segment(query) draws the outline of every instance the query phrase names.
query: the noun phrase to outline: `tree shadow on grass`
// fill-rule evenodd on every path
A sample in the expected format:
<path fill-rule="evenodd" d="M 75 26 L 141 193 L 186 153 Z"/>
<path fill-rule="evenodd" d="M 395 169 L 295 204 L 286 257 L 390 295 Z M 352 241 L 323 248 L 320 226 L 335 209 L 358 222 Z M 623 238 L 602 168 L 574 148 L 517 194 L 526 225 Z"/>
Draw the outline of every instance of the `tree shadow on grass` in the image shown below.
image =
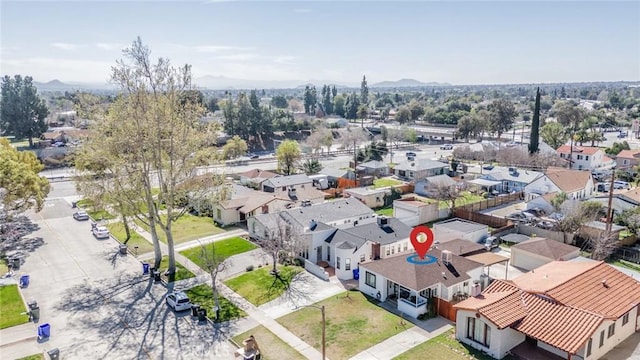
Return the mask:
<path fill-rule="evenodd" d="M 64 292 L 54 309 L 69 314 L 66 331 L 72 339 L 68 342 L 75 344 L 63 350 L 73 358 L 91 358 L 146 359 L 185 358 L 175 356 L 185 352 L 192 352 L 206 345 L 210 347 L 226 338 L 221 328 L 208 324 L 199 324 L 191 316 L 189 311 L 176 313 L 165 305 L 165 296 L 168 290 L 162 283 L 155 283 L 146 276 L 125 274 L 121 274 L 114 278 L 98 282 L 86 282 L 71 288 Z"/>

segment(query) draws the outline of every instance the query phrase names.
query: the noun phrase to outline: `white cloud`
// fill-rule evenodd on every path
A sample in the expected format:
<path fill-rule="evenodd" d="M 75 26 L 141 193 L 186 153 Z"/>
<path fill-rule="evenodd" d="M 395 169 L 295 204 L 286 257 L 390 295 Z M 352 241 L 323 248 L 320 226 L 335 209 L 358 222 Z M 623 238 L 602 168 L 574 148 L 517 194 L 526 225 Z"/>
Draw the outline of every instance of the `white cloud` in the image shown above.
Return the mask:
<path fill-rule="evenodd" d="M 238 54 L 223 55 L 217 56 L 214 58 L 220 60 L 233 61 L 247 61 L 256 59 L 260 56 L 259 55 L 250 53 L 240 53 Z"/>
<path fill-rule="evenodd" d="M 107 51 L 120 50 L 124 49 L 126 46 L 122 44 L 118 43 L 96 43 L 95 46 L 100 49 Z"/>
<path fill-rule="evenodd" d="M 293 9 L 293 12 L 296 13 L 311 13 L 312 11 L 311 9 L 303 8 L 299 8 L 297 9 Z"/>
<path fill-rule="evenodd" d="M 272 64 L 265 63 L 229 62 L 227 63 L 219 63 L 212 67 L 210 63 L 207 67 L 198 68 L 198 74 L 207 74 L 223 76 L 230 78 L 258 80 L 297 80 L 305 77 L 297 69 L 290 66 L 286 66 L 270 63 Z M 196 73 L 195 68 L 193 73 Z"/>
<path fill-rule="evenodd" d="M 218 45 L 200 45 L 198 46 L 194 46 L 193 49 L 198 52 L 207 53 L 214 53 L 226 51 L 239 50 L 249 50 L 253 48 L 245 47 L 232 46 Z"/>
<path fill-rule="evenodd" d="M 295 56 L 283 55 L 281 56 L 277 56 L 273 57 L 273 61 L 276 63 L 280 64 L 291 65 L 295 64 L 294 61 L 296 58 Z"/>
<path fill-rule="evenodd" d="M 78 44 L 77 44 L 58 42 L 57 42 L 49 44 L 53 47 L 64 50 L 73 51 L 71 50 L 76 50 L 81 47 L 83 46 Z"/>

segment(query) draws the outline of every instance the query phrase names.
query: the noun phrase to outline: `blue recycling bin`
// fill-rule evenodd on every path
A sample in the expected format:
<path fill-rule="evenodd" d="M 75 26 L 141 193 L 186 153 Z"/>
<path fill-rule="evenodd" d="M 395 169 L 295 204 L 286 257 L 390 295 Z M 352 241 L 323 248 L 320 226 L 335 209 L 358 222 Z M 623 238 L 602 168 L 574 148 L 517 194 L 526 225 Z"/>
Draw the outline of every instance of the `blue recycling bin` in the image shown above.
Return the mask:
<path fill-rule="evenodd" d="M 30 280 L 29 275 L 21 275 L 19 283 L 20 283 L 20 287 L 22 287 L 24 288 L 28 286 Z"/>
<path fill-rule="evenodd" d="M 46 338 L 50 337 L 50 324 L 46 323 L 38 326 L 38 337 L 41 338 Z"/>
<path fill-rule="evenodd" d="M 149 274 L 150 268 L 150 264 L 146 263 L 142 263 L 143 273 L 143 275 L 145 275 Z"/>
<path fill-rule="evenodd" d="M 355 280 L 359 280 L 359 269 L 355 269 L 351 270 L 353 271 L 353 279 Z"/>

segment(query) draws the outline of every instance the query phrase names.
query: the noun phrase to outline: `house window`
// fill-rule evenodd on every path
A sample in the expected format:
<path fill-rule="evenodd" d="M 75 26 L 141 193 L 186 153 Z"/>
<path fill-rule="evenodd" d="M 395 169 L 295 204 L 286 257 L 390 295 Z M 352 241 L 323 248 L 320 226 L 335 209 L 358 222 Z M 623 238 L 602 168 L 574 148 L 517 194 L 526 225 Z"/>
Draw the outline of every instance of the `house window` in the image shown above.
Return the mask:
<path fill-rule="evenodd" d="M 609 338 L 615 334 L 615 322 L 608 327 L 607 336 L 607 338 Z"/>
<path fill-rule="evenodd" d="M 401 251 L 401 245 L 402 244 L 398 243 L 397 248 L 397 252 L 400 253 Z"/>
<path fill-rule="evenodd" d="M 623 165 L 628 165 L 629 161 L 625 159 L 624 161 L 623 159 Z"/>
<path fill-rule="evenodd" d="M 629 313 L 627 313 L 623 316 L 622 325 L 622 326 L 626 325 L 629 321 Z"/>
<path fill-rule="evenodd" d="M 483 345 L 486 347 L 490 347 L 490 343 L 491 331 L 490 327 L 482 321 L 473 317 L 468 317 L 467 324 L 467 338 Z"/>
<path fill-rule="evenodd" d="M 577 160 L 582 160 L 583 158 L 583 156 L 581 155 L 577 155 Z"/>
<path fill-rule="evenodd" d="M 221 218 L 221 209 L 216 209 L 216 217 L 219 221 Z"/>
<path fill-rule="evenodd" d="M 587 160 L 589 160 L 589 156 L 585 156 L 585 160 L 589 161 Z"/>
<path fill-rule="evenodd" d="M 361 263 L 365 261 L 365 256 L 366 255 L 362 254 L 360 256 L 360 261 Z"/>
<path fill-rule="evenodd" d="M 561 153 L 560 156 L 561 158 L 565 158 L 565 154 L 563 153 Z"/>
<path fill-rule="evenodd" d="M 590 356 L 592 352 L 592 339 L 590 338 L 588 342 L 587 347 L 586 356 Z"/>
<path fill-rule="evenodd" d="M 395 246 L 392 245 L 390 246 L 389 247 L 391 251 L 391 254 L 394 254 L 395 252 Z"/>
<path fill-rule="evenodd" d="M 347 271 L 351 270 L 351 259 L 349 258 L 345 258 L 345 270 Z"/>
<path fill-rule="evenodd" d="M 409 177 L 413 178 L 414 177 L 414 173 L 413 172 L 409 172 Z"/>
<path fill-rule="evenodd" d="M 376 287 L 376 275 L 371 273 L 367 271 L 365 274 L 365 284 L 375 289 Z"/>
<path fill-rule="evenodd" d="M 600 335 L 599 346 L 600 347 L 602 347 L 604 344 L 604 330 L 602 330 Z"/>
<path fill-rule="evenodd" d="M 408 249 L 408 244 L 409 243 L 405 242 L 403 248 L 404 251 L 407 251 Z"/>
<path fill-rule="evenodd" d="M 282 191 L 286 191 L 287 190 L 286 186 L 283 186 L 282 189 Z"/>
<path fill-rule="evenodd" d="M 390 247 L 388 246 L 385 247 L 386 251 L 386 255 L 389 256 L 390 254 Z"/>
<path fill-rule="evenodd" d="M 336 257 L 336 268 L 339 269 L 341 268 L 340 263 L 340 257 Z"/>
<path fill-rule="evenodd" d="M 330 247 L 327 246 L 327 261 L 330 262 Z"/>

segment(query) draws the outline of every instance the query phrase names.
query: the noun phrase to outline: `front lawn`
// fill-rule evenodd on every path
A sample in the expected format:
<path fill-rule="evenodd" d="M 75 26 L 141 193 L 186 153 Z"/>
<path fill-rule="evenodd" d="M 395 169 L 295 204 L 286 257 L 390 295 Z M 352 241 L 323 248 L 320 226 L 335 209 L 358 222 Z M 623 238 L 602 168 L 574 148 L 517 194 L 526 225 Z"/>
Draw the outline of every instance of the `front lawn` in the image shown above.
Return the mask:
<path fill-rule="evenodd" d="M 135 252 L 135 247 L 138 247 L 137 253 L 141 254 L 153 251 L 153 245 L 139 234 L 131 228 L 131 238 L 126 244 L 128 248 Z M 106 225 L 111 234 L 118 242 L 123 243 L 126 238 L 126 233 L 124 227 L 122 223 L 111 223 Z"/>
<path fill-rule="evenodd" d="M 461 193 L 461 195 L 455 202 L 455 206 L 458 207 L 467 205 L 471 204 L 485 200 L 483 196 L 473 194 L 466 191 Z M 440 201 L 439 206 L 440 209 L 446 209 L 450 207 L 450 203 L 445 201 Z"/>
<path fill-rule="evenodd" d="M 404 321 L 399 317 L 383 309 L 376 305 L 377 301 L 367 297 L 358 291 L 350 291 L 348 299 L 346 292 L 317 303 L 313 306 L 325 306 L 327 357 L 331 359 L 346 359 L 407 329 L 414 326 L 410 323 Z M 321 311 L 315 308 L 306 307 L 281 317 L 277 321 L 316 349 L 321 350 Z"/>
<path fill-rule="evenodd" d="M 4 275 L 4 274 L 8 273 L 8 267 L 5 259 L 0 259 L 0 275 Z"/>
<path fill-rule="evenodd" d="M 253 271 L 245 273 L 239 276 L 225 281 L 224 283 L 248 301 L 257 306 L 261 305 L 277 298 L 285 292 L 286 288 L 286 284 L 290 284 L 293 277 L 302 271 L 302 268 L 293 266 L 278 266 L 279 274 L 282 280 L 282 282 L 269 273 L 273 266 L 266 266 Z"/>
<path fill-rule="evenodd" d="M 455 330 L 452 329 L 444 333 L 421 344 L 394 358 L 394 360 L 408 360 L 419 359 L 442 360 L 474 359 L 483 360 L 493 360 L 493 358 L 477 350 L 467 346 L 459 342 L 455 339 Z M 502 359 L 510 360 L 514 360 L 514 358 L 508 355 Z"/>
<path fill-rule="evenodd" d="M 234 342 L 240 346 L 242 346 L 242 342 L 253 335 L 260 349 L 263 360 L 278 360 L 282 359 L 301 360 L 306 358 L 297 351 L 267 329 L 264 326 L 260 325 L 248 331 L 233 337 Z"/>
<path fill-rule="evenodd" d="M 393 208 L 383 208 L 375 211 L 376 214 L 386 216 L 393 216 Z"/>
<path fill-rule="evenodd" d="M 17 359 L 18 360 L 45 360 L 45 358 L 43 354 L 36 354 Z"/>
<path fill-rule="evenodd" d="M 100 210 L 87 210 L 87 214 L 93 219 L 97 221 L 104 220 L 109 220 L 114 219 L 117 217 L 116 216 L 103 209 L 98 209 Z"/>
<path fill-rule="evenodd" d="M 229 257 L 255 249 L 258 246 L 240 237 L 234 237 L 209 243 L 204 246 L 204 251 L 208 254 L 213 254 L 214 249 L 217 255 L 225 259 Z M 203 249 L 200 245 L 192 248 L 179 252 L 200 267 L 206 270 L 205 267 L 205 262 L 202 256 Z"/>
<path fill-rule="evenodd" d="M 378 188 L 389 187 L 402 184 L 402 182 L 398 180 L 390 178 L 380 178 L 373 181 L 373 187 L 377 189 Z"/>
<path fill-rule="evenodd" d="M 14 284 L 12 285 L 0 286 L 0 329 L 2 329 L 26 323 L 29 321 L 29 317 L 26 313 L 25 305 L 19 291 L 18 286 Z"/>
<path fill-rule="evenodd" d="M 195 274 L 194 274 L 183 266 L 183 265 L 177 262 L 176 263 L 176 268 L 175 281 L 177 281 L 190 278 L 195 277 Z M 162 274 L 168 269 L 169 261 L 169 260 L 168 256 L 164 256 L 160 264 L 160 270 Z"/>
<path fill-rule="evenodd" d="M 172 224 L 172 232 L 175 245 L 185 242 L 224 232 L 224 230 L 216 226 L 211 218 L 195 216 L 189 214 L 185 214 Z M 159 240 L 166 243 L 166 236 L 163 230 L 158 226 L 156 226 Z M 149 232 L 150 228 L 145 224 L 138 220 L 135 220 L 136 224 Z M 166 215 L 161 215 L 162 221 L 166 221 Z"/>
<path fill-rule="evenodd" d="M 247 314 L 224 297 L 219 296 L 220 308 L 220 318 L 215 319 L 215 313 L 213 310 L 215 304 L 211 287 L 206 284 L 202 284 L 185 291 L 192 303 L 199 305 L 207 310 L 207 317 L 217 323 L 228 321 L 239 318 L 245 317 Z"/>

